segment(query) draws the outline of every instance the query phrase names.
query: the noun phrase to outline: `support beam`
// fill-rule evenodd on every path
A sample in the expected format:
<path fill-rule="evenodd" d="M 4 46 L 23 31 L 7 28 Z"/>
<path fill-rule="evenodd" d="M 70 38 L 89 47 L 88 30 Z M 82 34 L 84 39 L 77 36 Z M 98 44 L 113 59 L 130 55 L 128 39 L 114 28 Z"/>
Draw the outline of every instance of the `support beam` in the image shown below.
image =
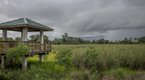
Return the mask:
<path fill-rule="evenodd" d="M 3 30 L 2 31 L 2 37 L 5 42 L 7 39 L 7 30 L 5 29 Z"/>
<path fill-rule="evenodd" d="M 40 40 L 41 44 L 44 44 L 44 36 L 43 38 L 44 34 L 43 30 L 41 30 L 40 33 Z"/>
<path fill-rule="evenodd" d="M 1 55 L 1 68 L 4 69 L 4 55 Z"/>
<path fill-rule="evenodd" d="M 25 27 L 22 29 L 21 36 L 21 41 L 27 41 L 28 33 L 28 29 L 29 28 Z"/>
<path fill-rule="evenodd" d="M 40 32 L 40 52 L 43 51 L 44 38 L 44 33 L 42 29 Z"/>
<path fill-rule="evenodd" d="M 39 62 L 43 62 L 44 60 L 44 55 L 40 54 L 39 54 Z"/>
<path fill-rule="evenodd" d="M 27 70 L 27 59 L 24 55 L 22 58 L 22 70 L 25 70 L 23 71 Z"/>

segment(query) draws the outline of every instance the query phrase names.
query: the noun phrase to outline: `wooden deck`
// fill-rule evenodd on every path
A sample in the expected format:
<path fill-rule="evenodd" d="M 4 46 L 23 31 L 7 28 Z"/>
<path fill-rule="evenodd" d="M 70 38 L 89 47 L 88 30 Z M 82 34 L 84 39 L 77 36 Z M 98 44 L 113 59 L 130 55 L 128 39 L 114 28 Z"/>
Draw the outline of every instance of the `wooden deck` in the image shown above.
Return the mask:
<path fill-rule="evenodd" d="M 28 42 L 24 41 L 26 42 L 11 41 L 0 41 L 0 57 L 1 69 L 4 69 L 5 67 L 5 62 L 6 56 L 5 56 L 7 53 L 8 49 L 14 47 L 19 44 L 24 44 L 28 46 L 29 48 L 30 46 L 30 52 L 26 55 L 21 57 L 22 61 L 21 60 L 22 64 L 22 70 L 26 70 L 27 68 L 27 57 L 30 57 L 34 55 L 39 55 L 39 62 L 42 62 L 44 59 L 44 55 L 49 53 L 51 50 L 51 44 L 47 42 L 48 43 L 45 42 L 44 44 L 38 43 L 40 42 L 26 41 Z"/>
<path fill-rule="evenodd" d="M 30 53 L 29 51 L 28 55 L 25 56 L 32 56 L 38 54 L 49 54 L 47 53 L 51 51 L 51 44 L 47 42 L 46 42 L 43 44 L 42 44 L 38 42 L 29 41 L 25 42 L 11 41 L 0 41 L 0 55 L 5 55 L 6 54 L 8 49 L 13 47 L 19 44 L 24 44 L 30 47 Z"/>

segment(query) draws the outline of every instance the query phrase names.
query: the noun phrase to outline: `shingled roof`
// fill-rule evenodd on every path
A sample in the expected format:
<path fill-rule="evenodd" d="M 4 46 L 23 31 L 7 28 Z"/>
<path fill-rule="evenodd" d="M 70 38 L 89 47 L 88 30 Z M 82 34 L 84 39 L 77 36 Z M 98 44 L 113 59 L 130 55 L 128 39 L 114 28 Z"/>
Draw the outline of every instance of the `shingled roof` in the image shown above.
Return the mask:
<path fill-rule="evenodd" d="M 27 18 L 21 18 L 19 19 L 18 19 L 6 22 L 2 23 L 0 23 L 0 29 L 5 29 L 13 31 L 21 31 L 23 27 L 28 27 L 28 31 L 30 32 L 35 31 L 41 31 L 39 30 L 48 31 L 53 31 L 53 29 L 44 25 L 37 22 L 31 20 Z"/>

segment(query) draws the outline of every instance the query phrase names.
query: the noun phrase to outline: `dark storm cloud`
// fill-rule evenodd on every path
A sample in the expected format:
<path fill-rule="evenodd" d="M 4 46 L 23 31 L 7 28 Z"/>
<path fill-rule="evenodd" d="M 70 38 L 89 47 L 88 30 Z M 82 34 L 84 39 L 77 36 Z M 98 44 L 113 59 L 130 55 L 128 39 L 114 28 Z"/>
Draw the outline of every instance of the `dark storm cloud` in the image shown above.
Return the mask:
<path fill-rule="evenodd" d="M 64 32 L 69 32 L 75 34 L 93 34 L 96 32 L 100 33 L 114 30 L 133 29 L 138 29 L 145 28 L 145 0 L 34 0 L 0 0 L 0 14 L 4 15 L 10 18 L 28 17 L 47 25 L 53 25 L 56 30 L 56 35 L 57 35 Z"/>
<path fill-rule="evenodd" d="M 126 4 L 129 6 L 145 6 L 145 0 L 123 0 L 125 3 Z"/>

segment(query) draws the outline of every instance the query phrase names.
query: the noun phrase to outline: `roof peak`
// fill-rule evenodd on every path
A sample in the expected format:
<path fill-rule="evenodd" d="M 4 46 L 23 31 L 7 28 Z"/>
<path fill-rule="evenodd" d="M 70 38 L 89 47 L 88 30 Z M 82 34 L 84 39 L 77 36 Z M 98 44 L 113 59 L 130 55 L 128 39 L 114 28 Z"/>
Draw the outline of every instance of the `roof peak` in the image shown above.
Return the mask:
<path fill-rule="evenodd" d="M 28 18 L 23 18 L 25 24 L 28 24 L 27 19 Z"/>

